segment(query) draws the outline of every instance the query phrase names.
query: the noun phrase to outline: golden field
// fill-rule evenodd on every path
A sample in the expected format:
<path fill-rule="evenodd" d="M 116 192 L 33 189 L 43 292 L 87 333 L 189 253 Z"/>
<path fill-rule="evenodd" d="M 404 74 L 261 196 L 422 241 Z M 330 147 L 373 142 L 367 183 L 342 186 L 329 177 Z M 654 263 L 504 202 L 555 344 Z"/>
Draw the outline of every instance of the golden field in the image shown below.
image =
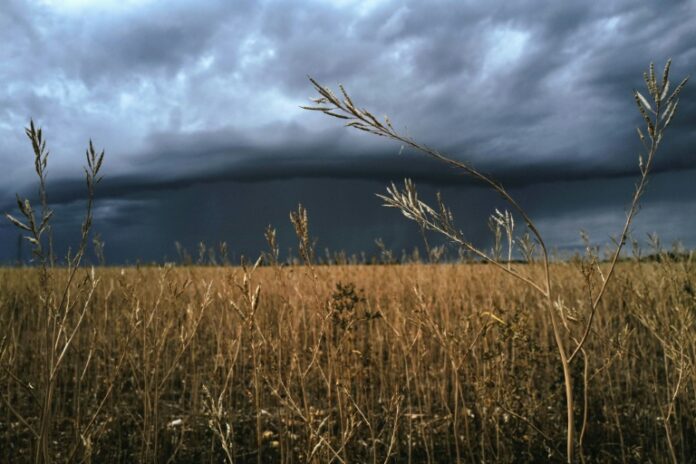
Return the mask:
<path fill-rule="evenodd" d="M 42 404 L 49 404 L 50 451 L 57 462 L 276 462 L 287 463 L 368 462 L 372 463 L 525 462 L 563 461 L 565 432 L 564 383 L 544 300 L 538 293 L 489 264 L 412 264 L 396 265 L 198 267 L 80 268 L 69 290 L 61 295 L 68 271 L 57 268 L 49 272 L 50 289 L 41 290 L 40 269 L 0 269 L 0 438 L 1 462 L 30 462 L 36 458 Z M 581 362 L 573 364 L 577 424 L 584 462 L 671 462 L 671 453 L 680 462 L 694 462 L 696 451 L 696 273 L 691 259 L 670 259 L 666 254 L 661 260 L 621 262 L 600 306 Z M 568 311 L 567 324 L 581 324 L 586 316 L 587 291 L 578 262 L 552 263 L 554 291 Z M 65 298 L 64 308 L 46 319 L 42 298 Z M 46 357 L 53 356 L 52 400 L 45 403 Z M 516 265 L 520 272 L 533 277 L 543 270 L 535 265 Z M 52 341 L 66 350 L 47 349 L 47 339 Z"/>

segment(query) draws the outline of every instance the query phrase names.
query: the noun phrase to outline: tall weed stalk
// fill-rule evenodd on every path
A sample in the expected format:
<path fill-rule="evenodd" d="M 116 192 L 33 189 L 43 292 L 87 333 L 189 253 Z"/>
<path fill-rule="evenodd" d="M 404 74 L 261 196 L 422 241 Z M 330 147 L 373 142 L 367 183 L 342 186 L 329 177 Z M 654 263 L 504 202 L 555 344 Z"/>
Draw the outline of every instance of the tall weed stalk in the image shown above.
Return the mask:
<path fill-rule="evenodd" d="M 93 270 L 74 286 L 75 281 L 86 251 L 92 223 L 95 188 L 101 179 L 99 175 L 105 152 L 97 153 L 90 139 L 86 154 L 87 165 L 84 169 L 87 188 L 87 199 L 85 216 L 81 227 L 78 246 L 74 253 L 68 252 L 65 269 L 66 277 L 59 282 L 57 272 L 51 272 L 55 263 L 51 230 L 52 210 L 48 207 L 46 180 L 49 153 L 41 128 L 37 128 L 32 120 L 24 131 L 32 144 L 35 171 L 39 182 L 38 191 L 40 210 L 35 211 L 29 199 L 17 197 L 17 205 L 22 218 L 6 214 L 7 219 L 24 233 L 24 238 L 31 244 L 33 255 L 38 263 L 39 280 L 38 289 L 40 304 L 37 315 L 43 335 L 38 347 L 43 368 L 43 373 L 38 390 L 39 395 L 34 397 L 39 406 L 38 424 L 33 425 L 16 411 L 18 418 L 31 431 L 36 443 L 34 457 L 35 463 L 48 463 L 53 461 L 51 448 L 55 403 L 54 393 L 59 372 L 67 354 L 73 343 L 91 305 L 92 298 L 99 282 Z"/>
<path fill-rule="evenodd" d="M 505 261 L 498 245 L 498 252 L 489 253 L 475 245 L 455 225 L 453 215 L 439 194 L 434 208 L 419 199 L 415 185 L 407 178 L 402 189 L 392 183 L 385 195 L 378 195 L 387 207 L 398 208 L 407 218 L 416 222 L 421 228 L 438 232 L 460 247 L 528 285 L 546 299 L 546 313 L 551 325 L 564 380 L 566 403 L 566 458 L 569 463 L 574 463 L 577 449 L 582 459 L 582 441 L 587 425 L 588 416 L 585 410 L 579 436 L 576 428 L 574 390 L 574 377 L 570 366 L 581 357 L 585 364 L 583 386 L 587 389 L 587 353 L 584 347 L 591 332 L 596 312 L 612 278 L 648 180 L 658 150 L 666 130 L 676 113 L 678 98 L 688 79 L 683 79 L 672 91 L 669 79 L 671 61 L 667 61 L 659 83 L 652 63 L 644 77 L 648 93 L 648 98 L 638 91 L 634 91 L 634 97 L 639 111 L 645 122 L 645 128 L 636 130 L 644 150 L 639 156 L 640 176 L 622 229 L 608 264 L 602 267 L 597 260 L 588 268 L 587 279 L 590 283 L 598 275 L 599 281 L 598 288 L 588 287 L 586 307 L 582 319 L 575 319 L 574 309 L 567 306 L 557 292 L 549 264 L 550 254 L 542 235 L 526 210 L 505 188 L 500 182 L 478 170 L 469 163 L 452 158 L 397 131 L 388 117 L 380 119 L 367 110 L 355 105 L 346 90 L 340 85 L 340 97 L 330 89 L 309 78 L 319 96 L 313 99 L 315 106 L 302 106 L 305 110 L 315 111 L 343 120 L 348 127 L 393 140 L 464 172 L 499 194 L 513 211 L 495 212 L 490 218 L 499 244 L 502 233 L 507 236 L 508 253 Z M 512 266 L 513 245 L 515 241 L 513 214 L 518 216 L 538 245 L 544 277 L 536 277 L 520 266 Z M 579 323 L 580 329 L 575 328 L 574 320 Z M 528 255 L 524 248 L 521 254 Z"/>

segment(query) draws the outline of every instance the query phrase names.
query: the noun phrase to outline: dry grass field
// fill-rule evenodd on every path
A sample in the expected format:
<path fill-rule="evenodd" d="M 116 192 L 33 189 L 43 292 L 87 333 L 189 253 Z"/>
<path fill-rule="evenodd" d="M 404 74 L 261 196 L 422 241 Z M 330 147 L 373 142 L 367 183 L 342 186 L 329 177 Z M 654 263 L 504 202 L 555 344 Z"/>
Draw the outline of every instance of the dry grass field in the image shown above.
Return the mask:
<path fill-rule="evenodd" d="M 563 462 L 565 433 L 564 383 L 543 298 L 524 284 L 485 264 L 411 264 L 400 265 L 113 268 L 81 269 L 76 272 L 55 344 L 67 347 L 56 370 L 50 410 L 49 451 L 57 462 L 366 462 L 442 463 L 457 462 Z M 584 462 L 671 462 L 694 462 L 696 451 L 696 273 L 691 259 L 672 260 L 665 253 L 662 260 L 621 262 L 598 312 L 582 363 L 573 364 L 579 429 L 586 410 L 587 420 L 580 437 Z M 1 462 L 31 462 L 35 457 L 42 414 L 47 329 L 41 314 L 40 269 L 0 269 L 0 438 Z M 587 304 L 580 263 L 552 263 L 557 287 L 568 313 Z M 69 275 L 56 267 L 49 280 L 58 292 Z M 531 276 L 542 270 L 531 265 L 517 265 Z"/>

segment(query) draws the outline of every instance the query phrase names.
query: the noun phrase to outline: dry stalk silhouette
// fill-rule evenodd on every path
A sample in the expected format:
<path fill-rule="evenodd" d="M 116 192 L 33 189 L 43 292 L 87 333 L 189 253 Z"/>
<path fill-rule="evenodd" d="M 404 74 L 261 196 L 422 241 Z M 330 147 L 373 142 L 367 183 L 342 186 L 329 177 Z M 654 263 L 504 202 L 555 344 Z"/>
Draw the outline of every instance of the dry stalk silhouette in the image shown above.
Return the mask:
<path fill-rule="evenodd" d="M 54 425 L 54 393 L 59 371 L 67 353 L 80 328 L 91 305 L 92 298 L 99 282 L 92 269 L 78 285 L 76 297 L 73 285 L 86 250 L 92 223 L 95 188 L 100 181 L 99 173 L 104 159 L 104 151 L 98 154 L 90 139 L 86 153 L 87 166 L 84 168 L 87 188 L 87 200 L 85 216 L 81 228 L 79 242 L 75 253 L 66 257 L 66 279 L 60 283 L 61 287 L 57 292 L 52 281 L 54 274 L 50 272 L 55 263 L 50 222 L 54 213 L 48 206 L 46 186 L 46 173 L 49 154 L 41 128 L 36 128 L 32 119 L 25 132 L 32 144 L 35 171 L 39 181 L 40 214 L 38 218 L 29 199 L 17 197 L 17 206 L 22 215 L 22 220 L 7 213 L 7 219 L 25 233 L 24 237 L 32 246 L 32 252 L 39 263 L 40 274 L 39 285 L 41 306 L 39 317 L 42 324 L 43 338 L 39 345 L 44 371 L 38 390 L 39 396 L 36 400 L 40 403 L 39 428 L 32 427 L 22 415 L 13 410 L 22 423 L 28 426 L 37 442 L 34 461 L 38 463 L 51 461 L 51 436 Z"/>
<path fill-rule="evenodd" d="M 519 215 L 539 246 L 545 275 L 541 281 L 511 266 L 514 223 L 513 214 L 496 210 L 491 218 L 497 232 L 504 231 L 507 237 L 508 253 L 506 262 L 500 259 L 499 253 L 490 254 L 474 245 L 455 225 L 453 215 L 438 193 L 435 209 L 420 200 L 413 182 L 406 178 L 402 190 L 392 183 L 385 195 L 379 195 L 385 206 L 399 209 L 405 217 L 416 222 L 420 227 L 440 233 L 454 243 L 523 282 L 541 294 L 547 301 L 547 313 L 551 323 L 565 383 L 567 423 L 566 458 L 569 463 L 575 462 L 576 446 L 582 458 L 582 442 L 587 425 L 586 403 L 579 439 L 576 432 L 572 364 L 581 354 L 586 364 L 588 353 L 583 349 L 591 331 L 596 311 L 614 274 L 619 257 L 629 235 L 630 226 L 637 211 L 657 152 L 665 131 L 676 113 L 679 96 L 689 77 L 682 80 L 671 93 L 669 75 L 671 60 L 666 63 L 659 83 L 652 63 L 644 78 L 651 102 L 636 89 L 634 96 L 638 109 L 644 120 L 647 137 L 639 127 L 638 136 L 645 151 L 639 155 L 640 176 L 626 219 L 607 268 L 603 270 L 598 263 L 589 269 L 588 280 L 596 272 L 601 278 L 600 290 L 589 294 L 589 316 L 582 322 L 583 328 L 578 332 L 571 327 L 569 312 L 561 298 L 554 290 L 549 264 L 548 248 L 535 224 L 526 211 L 499 182 L 465 162 L 454 159 L 397 131 L 388 117 L 381 120 L 368 110 L 356 106 L 343 86 L 339 86 L 342 98 L 310 77 L 319 97 L 312 100 L 317 106 L 302 106 L 306 110 L 317 111 L 329 116 L 348 121 L 345 126 L 400 142 L 437 160 L 460 170 L 491 188 L 504 199 L 515 214 Z M 587 387 L 585 380 L 585 396 Z"/>

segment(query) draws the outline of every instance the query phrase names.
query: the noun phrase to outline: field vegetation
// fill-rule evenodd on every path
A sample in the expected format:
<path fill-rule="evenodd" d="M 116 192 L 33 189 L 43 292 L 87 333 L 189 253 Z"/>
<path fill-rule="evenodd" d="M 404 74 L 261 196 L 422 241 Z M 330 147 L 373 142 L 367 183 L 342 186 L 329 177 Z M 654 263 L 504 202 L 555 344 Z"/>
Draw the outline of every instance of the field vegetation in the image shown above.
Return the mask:
<path fill-rule="evenodd" d="M 75 307 L 89 307 L 55 380 L 50 451 L 56 461 L 129 462 L 448 462 L 563 461 L 564 383 L 556 361 L 552 329 L 543 314 L 544 300 L 520 283 L 483 264 L 412 265 L 232 267 L 105 268 L 81 272 L 73 285 Z M 673 451 L 678 462 L 691 462 L 696 454 L 696 373 L 692 367 L 696 356 L 696 273 L 691 258 L 675 260 L 664 252 L 660 261 L 623 262 L 598 315 L 587 349 L 595 353 L 584 374 L 580 363 L 573 374 L 588 383 L 592 392 L 587 405 L 588 424 L 584 433 L 584 458 L 589 462 L 666 462 Z M 35 290 L 39 277 L 34 269 L 1 270 L 2 320 L 2 461 L 30 462 L 40 416 L 37 386 L 41 385 L 43 324 L 35 313 L 41 302 Z M 585 299 L 580 263 L 554 263 L 566 302 Z M 75 311 L 65 325 L 74 326 L 81 315 Z M 54 270 L 56 282 L 65 278 L 64 271 Z M 582 398 L 584 388 L 580 382 L 575 396 Z M 93 294 L 83 291 L 99 280 Z"/>

